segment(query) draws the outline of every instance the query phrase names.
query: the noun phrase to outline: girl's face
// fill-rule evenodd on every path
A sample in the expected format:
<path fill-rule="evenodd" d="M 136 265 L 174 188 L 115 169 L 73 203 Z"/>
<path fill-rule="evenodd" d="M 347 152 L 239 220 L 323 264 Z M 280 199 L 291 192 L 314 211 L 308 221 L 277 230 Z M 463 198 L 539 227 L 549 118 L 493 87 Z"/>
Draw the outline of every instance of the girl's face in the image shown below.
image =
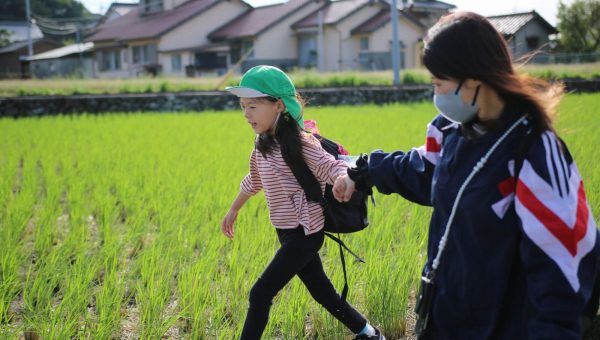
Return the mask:
<path fill-rule="evenodd" d="M 272 102 L 265 98 L 241 98 L 240 103 L 244 116 L 255 132 L 257 134 L 269 132 L 273 127 L 278 115 L 278 113 L 283 111 L 285 107 L 282 101 Z"/>

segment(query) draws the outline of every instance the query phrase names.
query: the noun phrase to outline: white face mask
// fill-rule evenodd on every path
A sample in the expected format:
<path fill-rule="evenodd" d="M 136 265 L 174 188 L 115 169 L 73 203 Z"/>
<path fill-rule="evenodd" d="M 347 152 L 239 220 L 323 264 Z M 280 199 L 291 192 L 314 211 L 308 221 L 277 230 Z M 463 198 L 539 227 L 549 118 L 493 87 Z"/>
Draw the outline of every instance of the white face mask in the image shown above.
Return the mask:
<path fill-rule="evenodd" d="M 480 89 L 480 85 L 477 86 L 473 100 L 471 104 L 464 103 L 460 94 L 460 89 L 463 83 L 462 80 L 455 91 L 441 95 L 434 94 L 434 104 L 440 113 L 446 118 L 452 122 L 462 124 L 471 121 L 476 115 L 479 108 L 476 100 Z"/>

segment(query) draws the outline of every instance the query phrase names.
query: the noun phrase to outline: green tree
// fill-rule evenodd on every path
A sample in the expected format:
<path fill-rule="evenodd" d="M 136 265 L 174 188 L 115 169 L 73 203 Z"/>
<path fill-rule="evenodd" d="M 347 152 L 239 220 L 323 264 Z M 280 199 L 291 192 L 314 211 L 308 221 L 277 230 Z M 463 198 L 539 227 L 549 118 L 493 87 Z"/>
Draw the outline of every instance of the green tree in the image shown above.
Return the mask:
<path fill-rule="evenodd" d="M 4 29 L 0 29 L 0 48 L 5 46 L 9 44 L 10 42 L 10 37 L 11 33 L 8 31 Z"/>
<path fill-rule="evenodd" d="M 60 19 L 61 18 L 68 18 L 89 16 L 90 12 L 85 7 L 82 3 L 74 0 L 31 0 L 31 9 L 34 14 L 43 17 Z M 0 3 L 0 20 L 26 20 L 25 0 L 2 0 Z"/>
<path fill-rule="evenodd" d="M 558 29 L 560 33 L 560 42 L 563 49 L 568 52 L 575 52 L 582 53 L 600 51 L 600 0 L 575 0 L 570 6 L 560 2 L 558 10 Z"/>

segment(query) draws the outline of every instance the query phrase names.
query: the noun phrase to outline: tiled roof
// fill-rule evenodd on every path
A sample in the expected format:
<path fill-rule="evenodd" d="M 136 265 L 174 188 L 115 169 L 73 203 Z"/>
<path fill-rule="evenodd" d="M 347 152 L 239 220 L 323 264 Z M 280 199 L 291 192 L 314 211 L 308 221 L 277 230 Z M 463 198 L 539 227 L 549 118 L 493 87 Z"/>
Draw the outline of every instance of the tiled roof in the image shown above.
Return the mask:
<path fill-rule="evenodd" d="M 400 10 L 406 7 L 430 9 L 447 10 L 456 8 L 456 6 L 442 1 L 434 0 L 415 0 L 411 1 L 401 0 L 397 0 L 397 5 Z M 378 0 L 391 6 L 392 0 Z"/>
<path fill-rule="evenodd" d="M 488 17 L 488 19 L 495 28 L 500 32 L 505 35 L 513 35 L 529 22 L 535 19 L 540 21 L 540 23 L 548 29 L 549 34 L 558 33 L 558 31 L 537 13 L 538 12 L 533 11 L 531 12 L 510 14 L 493 16 Z"/>
<path fill-rule="evenodd" d="M 335 24 L 358 10 L 363 6 L 369 3 L 369 0 L 341 0 L 337 1 L 331 2 L 322 8 L 308 15 L 292 25 L 292 28 L 303 28 L 318 26 L 318 14 L 322 9 L 323 15 L 323 24 Z"/>
<path fill-rule="evenodd" d="M 381 11 L 356 27 L 350 31 L 352 35 L 359 34 L 370 33 L 380 28 L 384 25 L 390 21 L 390 11 L 387 9 Z M 410 14 L 403 11 L 399 11 L 400 16 L 410 21 L 417 26 L 424 29 L 426 27 Z"/>
<path fill-rule="evenodd" d="M 217 29 L 208 35 L 209 39 L 218 41 L 219 40 L 237 39 L 247 37 L 252 37 L 257 35 L 274 25 L 305 5 L 309 4 L 312 0 L 289 0 L 288 2 L 267 6 L 255 8 L 236 18 Z"/>
<path fill-rule="evenodd" d="M 456 6 L 442 1 L 432 0 L 417 0 L 412 2 L 411 6 L 418 8 L 425 8 L 440 9 L 447 10 L 456 8 Z M 398 0 L 399 4 L 402 0 Z"/>
<path fill-rule="evenodd" d="M 24 22 L 10 21 L 0 21 L 0 29 L 4 29 L 11 34 L 9 38 L 10 42 L 16 42 L 23 41 L 27 40 L 27 23 L 23 21 Z M 32 39 L 42 38 L 43 34 L 38 26 L 32 23 L 31 35 Z"/>
<path fill-rule="evenodd" d="M 170 10 L 151 15 L 139 16 L 139 8 L 133 9 L 123 16 L 107 22 L 97 28 L 97 32 L 87 39 L 86 41 L 94 42 L 110 40 L 124 41 L 159 37 L 216 4 L 220 0 L 191 0 L 171 10 Z"/>
<path fill-rule="evenodd" d="M 20 42 L 15 42 L 4 47 L 0 48 L 0 54 L 13 52 L 28 46 L 28 41 L 18 41 Z M 34 44 L 44 39 L 45 38 L 36 38 L 38 39 L 33 39 L 32 42 Z"/>

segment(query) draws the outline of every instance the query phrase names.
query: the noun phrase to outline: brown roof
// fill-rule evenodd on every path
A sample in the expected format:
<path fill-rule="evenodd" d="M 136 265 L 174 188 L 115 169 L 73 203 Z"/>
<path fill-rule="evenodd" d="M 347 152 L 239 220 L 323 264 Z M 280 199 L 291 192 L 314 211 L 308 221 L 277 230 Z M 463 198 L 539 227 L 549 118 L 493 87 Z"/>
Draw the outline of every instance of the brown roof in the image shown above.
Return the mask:
<path fill-rule="evenodd" d="M 287 2 L 268 6 L 258 7 L 245 13 L 213 31 L 207 37 L 212 40 L 223 40 L 238 39 L 246 37 L 253 37 L 258 35 L 303 7 L 308 4 L 313 0 L 289 0 Z"/>
<path fill-rule="evenodd" d="M 139 16 L 139 7 L 133 9 L 123 16 L 105 23 L 97 28 L 97 32 L 85 40 L 92 42 L 111 40 L 123 41 L 140 39 L 157 38 L 206 10 L 217 4 L 220 0 L 191 0 L 173 9 L 150 15 Z"/>
<path fill-rule="evenodd" d="M 369 0 L 338 0 L 340 1 L 331 2 L 320 9 L 315 11 L 292 25 L 292 28 L 304 28 L 313 27 L 318 25 L 318 15 L 319 11 L 323 10 L 323 24 L 334 24 L 349 16 L 370 2 Z"/>
<path fill-rule="evenodd" d="M 559 32 L 542 17 L 535 11 L 520 13 L 516 13 L 504 15 L 491 16 L 487 18 L 493 26 L 501 33 L 508 36 L 513 35 L 529 22 L 535 19 L 539 21 L 547 30 L 551 34 L 555 34 Z"/>
<path fill-rule="evenodd" d="M 375 31 L 383 26 L 390 21 L 390 9 L 384 9 L 356 27 L 351 30 L 351 35 L 360 34 L 371 33 Z M 408 13 L 403 11 L 399 11 L 400 16 L 405 18 L 417 26 L 424 29 L 426 28 L 422 23 Z"/>

